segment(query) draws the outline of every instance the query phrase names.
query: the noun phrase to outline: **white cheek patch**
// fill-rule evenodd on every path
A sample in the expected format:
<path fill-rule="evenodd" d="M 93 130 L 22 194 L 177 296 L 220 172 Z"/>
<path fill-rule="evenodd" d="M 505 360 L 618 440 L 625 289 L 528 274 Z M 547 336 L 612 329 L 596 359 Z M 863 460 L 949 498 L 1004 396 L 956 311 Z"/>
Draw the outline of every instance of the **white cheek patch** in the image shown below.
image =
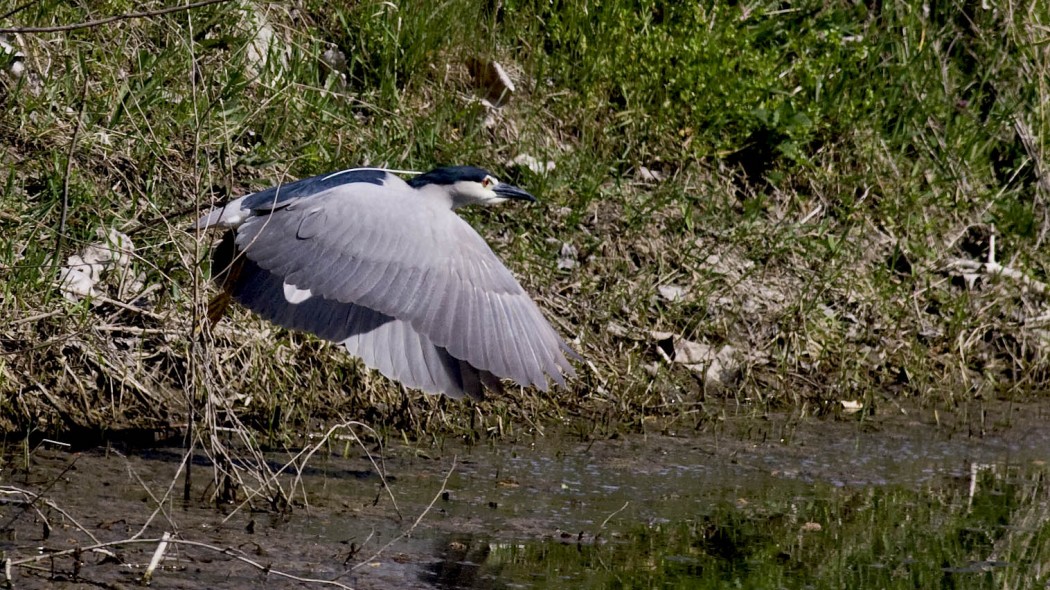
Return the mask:
<path fill-rule="evenodd" d="M 300 289 L 296 286 L 288 283 L 284 283 L 283 286 L 284 295 L 287 301 L 291 304 L 298 304 L 312 297 L 312 292 L 308 289 Z"/>

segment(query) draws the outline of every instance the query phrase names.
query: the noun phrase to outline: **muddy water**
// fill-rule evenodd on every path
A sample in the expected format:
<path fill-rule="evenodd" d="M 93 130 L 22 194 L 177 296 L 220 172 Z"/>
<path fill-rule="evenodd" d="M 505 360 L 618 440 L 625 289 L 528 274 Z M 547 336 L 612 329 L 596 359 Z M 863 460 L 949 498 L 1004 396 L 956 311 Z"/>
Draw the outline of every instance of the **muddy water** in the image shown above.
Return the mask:
<path fill-rule="evenodd" d="M 863 421 L 794 420 L 788 417 L 736 417 L 689 436 L 631 436 L 588 442 L 550 432 L 511 444 L 387 447 L 382 456 L 397 511 L 365 453 L 353 448 L 347 457 L 314 457 L 308 465 L 291 511 L 241 509 L 207 502 L 210 467 L 200 458 L 194 468 L 194 500 L 160 501 L 163 510 L 145 525 L 177 473 L 182 457 L 180 449 L 67 451 L 46 445 L 29 452 L 9 444 L 2 473 L 1 548 L 12 561 L 100 543 L 156 538 L 165 532 L 211 547 L 172 545 L 152 578 L 154 588 L 276 588 L 323 587 L 268 574 L 233 558 L 233 553 L 276 571 L 307 578 L 334 580 L 353 588 L 712 588 L 729 586 L 802 588 L 1045 587 L 1050 578 L 1050 494 L 1046 461 L 1050 460 L 1050 406 L 999 405 L 968 408 L 948 417 L 913 411 Z M 15 588 L 136 586 L 158 545 L 151 543 L 113 545 L 110 556 L 86 551 L 76 557 L 62 554 L 10 571 Z M 13 488 L 41 494 L 30 507 Z"/>

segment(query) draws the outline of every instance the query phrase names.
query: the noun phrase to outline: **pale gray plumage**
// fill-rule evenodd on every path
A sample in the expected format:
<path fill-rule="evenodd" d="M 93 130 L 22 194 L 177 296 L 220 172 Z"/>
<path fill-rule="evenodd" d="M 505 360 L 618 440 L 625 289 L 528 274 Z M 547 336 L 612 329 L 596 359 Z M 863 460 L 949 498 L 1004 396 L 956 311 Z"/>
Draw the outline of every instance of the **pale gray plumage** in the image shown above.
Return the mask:
<path fill-rule="evenodd" d="M 490 174 L 475 167 L 440 168 L 406 182 L 393 174 L 376 169 L 356 169 L 300 181 L 249 195 L 207 213 L 196 223 L 196 228 L 221 227 L 230 229 L 214 256 L 216 275 L 230 296 L 274 323 L 340 343 L 369 366 L 410 387 L 454 397 L 480 397 L 483 387 L 499 388 L 499 377 L 547 390 L 549 378 L 560 384 L 575 372 L 565 355 L 576 356 L 541 314 L 540 310 L 486 243 L 453 209 L 464 204 L 498 202 L 507 198 L 532 199 L 528 192 L 496 181 Z"/>

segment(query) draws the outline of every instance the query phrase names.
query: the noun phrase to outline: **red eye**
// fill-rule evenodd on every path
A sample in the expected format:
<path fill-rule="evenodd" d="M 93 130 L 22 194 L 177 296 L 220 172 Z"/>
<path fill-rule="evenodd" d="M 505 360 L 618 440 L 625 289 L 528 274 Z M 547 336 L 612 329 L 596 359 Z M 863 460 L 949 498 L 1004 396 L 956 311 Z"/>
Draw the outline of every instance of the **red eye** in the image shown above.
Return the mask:
<path fill-rule="evenodd" d="M 494 180 L 490 177 L 487 177 L 482 180 L 482 184 L 483 188 L 489 188 L 494 184 Z"/>

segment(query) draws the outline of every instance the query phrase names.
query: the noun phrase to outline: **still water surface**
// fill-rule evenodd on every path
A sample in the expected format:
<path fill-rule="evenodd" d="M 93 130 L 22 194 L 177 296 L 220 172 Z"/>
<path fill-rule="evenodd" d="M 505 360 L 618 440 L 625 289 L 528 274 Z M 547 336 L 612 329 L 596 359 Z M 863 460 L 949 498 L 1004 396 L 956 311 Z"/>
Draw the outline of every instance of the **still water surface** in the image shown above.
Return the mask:
<path fill-rule="evenodd" d="M 865 421 L 795 420 L 784 416 L 732 419 L 689 436 L 631 435 L 596 442 L 556 433 L 482 445 L 400 446 L 385 449 L 383 459 L 397 511 L 364 452 L 352 448 L 347 457 L 313 457 L 295 489 L 299 500 L 289 512 L 241 509 L 205 502 L 211 469 L 203 462 L 194 468 L 194 502 L 166 501 L 142 535 L 157 538 L 162 532 L 232 550 L 279 571 L 364 588 L 1045 588 L 1050 581 L 1050 494 L 1047 479 L 1050 456 L 1050 406 L 1001 405 L 937 420 L 918 411 Z M 100 449 L 77 454 L 42 447 L 29 455 L 9 453 L 0 484 L 42 494 L 32 510 L 15 500 L 0 505 L 5 534 L 0 547 L 13 559 L 80 546 L 129 538 L 144 527 L 172 480 L 182 458 L 178 448 L 117 453 Z M 152 588 L 297 588 L 304 584 L 264 574 L 217 551 L 181 546 L 167 553 Z M 155 545 L 115 547 L 116 560 L 87 552 L 76 566 L 70 556 L 39 563 L 43 570 L 14 569 L 15 587 L 90 587 L 135 583 L 153 554 Z"/>

